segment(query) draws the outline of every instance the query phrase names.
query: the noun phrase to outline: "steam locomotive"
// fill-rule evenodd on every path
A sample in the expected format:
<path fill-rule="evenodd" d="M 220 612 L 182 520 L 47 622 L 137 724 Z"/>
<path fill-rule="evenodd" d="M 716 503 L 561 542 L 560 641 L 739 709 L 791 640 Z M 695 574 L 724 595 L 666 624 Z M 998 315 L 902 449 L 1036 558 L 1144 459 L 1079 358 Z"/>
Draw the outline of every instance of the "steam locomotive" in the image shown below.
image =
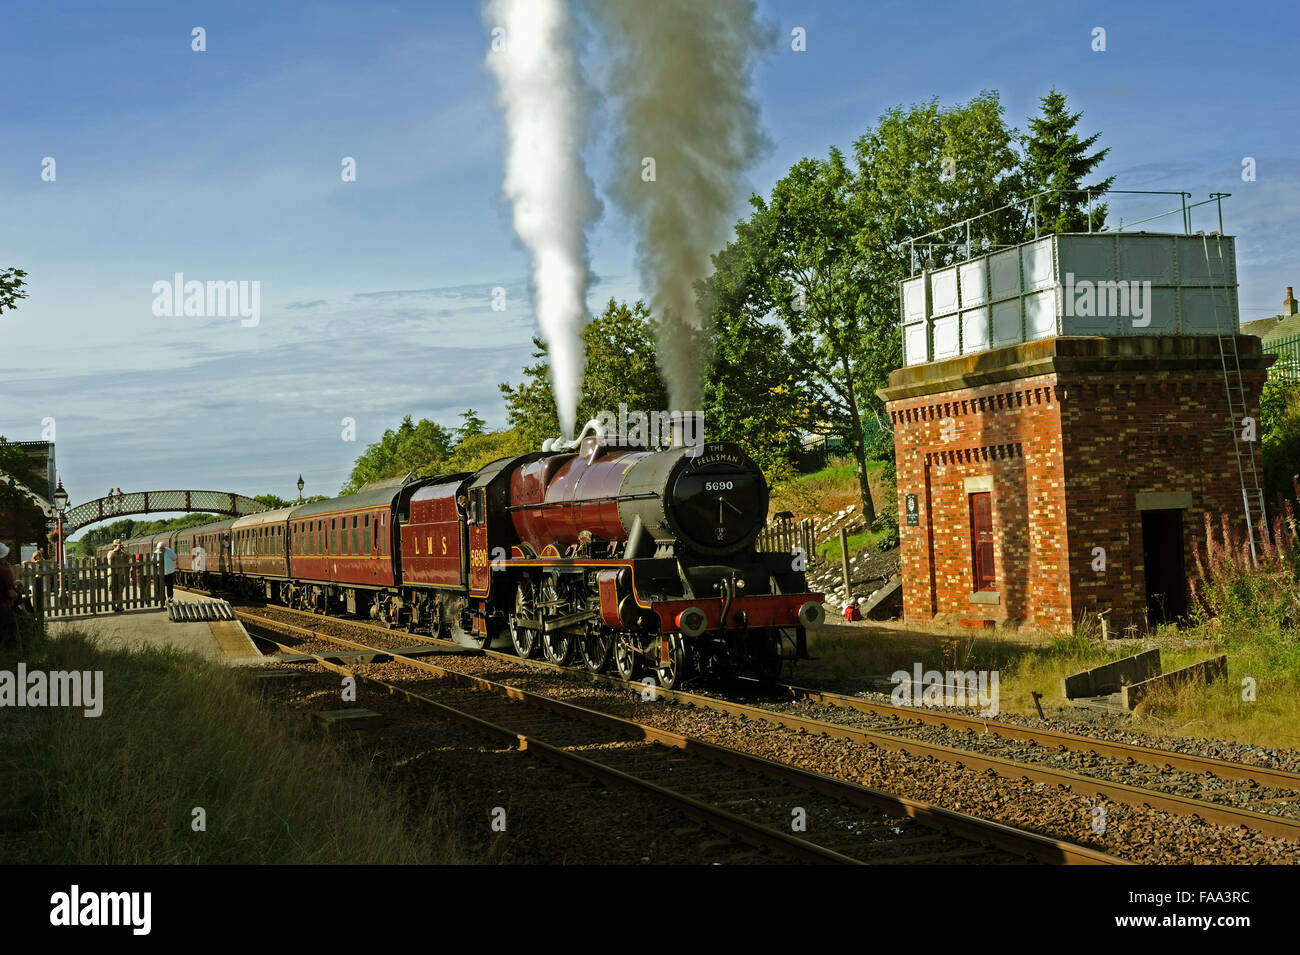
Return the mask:
<path fill-rule="evenodd" d="M 129 553 L 148 553 L 163 539 L 178 553 L 178 582 L 269 599 L 319 613 L 344 612 L 477 645 L 507 647 L 563 665 L 581 663 L 595 673 L 613 667 L 627 681 L 651 675 L 669 689 L 696 674 L 747 672 L 771 680 L 781 671 L 783 634 L 802 645 L 803 631 L 823 621 L 822 594 L 809 593 L 799 558 L 755 549 L 768 508 L 768 489 L 761 470 L 736 444 L 722 442 L 651 447 L 589 429 L 562 448 L 497 460 L 474 472 L 442 474 L 349 495 L 125 542 Z"/>

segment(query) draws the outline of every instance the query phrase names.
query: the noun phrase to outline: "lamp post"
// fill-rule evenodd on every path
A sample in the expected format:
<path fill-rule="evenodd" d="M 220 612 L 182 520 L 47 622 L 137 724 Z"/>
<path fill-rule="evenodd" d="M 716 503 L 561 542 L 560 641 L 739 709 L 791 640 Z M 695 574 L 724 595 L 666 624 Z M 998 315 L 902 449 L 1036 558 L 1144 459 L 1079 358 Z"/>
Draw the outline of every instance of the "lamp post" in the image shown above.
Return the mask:
<path fill-rule="evenodd" d="M 58 572 L 57 585 L 57 592 L 60 599 L 63 595 L 63 572 L 65 555 L 63 525 L 65 513 L 70 499 L 59 478 L 53 497 L 53 502 L 56 513 L 56 543 Z"/>
<path fill-rule="evenodd" d="M 300 473 L 297 483 L 298 492 L 299 492 L 298 502 L 302 504 L 303 498 L 303 491 L 305 484 L 304 479 Z"/>

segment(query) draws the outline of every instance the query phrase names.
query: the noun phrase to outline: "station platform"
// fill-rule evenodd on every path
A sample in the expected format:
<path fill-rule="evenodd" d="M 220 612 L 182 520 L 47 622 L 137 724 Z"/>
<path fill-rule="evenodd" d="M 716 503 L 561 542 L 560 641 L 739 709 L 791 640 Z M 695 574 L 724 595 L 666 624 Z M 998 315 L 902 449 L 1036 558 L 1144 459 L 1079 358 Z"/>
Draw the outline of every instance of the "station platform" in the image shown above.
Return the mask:
<path fill-rule="evenodd" d="M 189 621 L 171 622 L 165 608 L 149 608 L 115 613 L 46 619 L 46 630 L 55 639 L 63 632 L 78 631 L 92 635 L 103 647 L 129 649 L 145 646 L 170 646 L 193 653 L 210 660 L 232 666 L 263 664 L 265 660 L 239 620 Z M 177 587 L 175 599 L 190 602 L 206 602 L 212 599 L 204 595 L 183 591 Z"/>

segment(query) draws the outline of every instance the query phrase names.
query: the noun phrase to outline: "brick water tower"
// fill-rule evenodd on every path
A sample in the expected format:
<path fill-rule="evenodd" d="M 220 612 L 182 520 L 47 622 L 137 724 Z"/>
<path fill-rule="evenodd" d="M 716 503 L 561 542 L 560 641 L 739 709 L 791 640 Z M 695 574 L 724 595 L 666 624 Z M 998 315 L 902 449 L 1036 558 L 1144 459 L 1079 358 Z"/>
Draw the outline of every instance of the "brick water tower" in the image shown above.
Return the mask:
<path fill-rule="evenodd" d="M 1019 625 L 1062 631 L 1092 613 L 1106 612 L 1112 633 L 1133 624 L 1178 619 L 1188 608 L 1187 572 L 1193 567 L 1192 541 L 1203 538 L 1203 513 L 1226 514 L 1240 532 L 1258 525 L 1264 509 L 1257 476 L 1259 394 L 1273 356 L 1262 353 L 1259 338 L 1240 334 L 1233 238 L 1177 233 L 1121 232 L 1051 235 L 912 275 L 900 288 L 904 364 L 881 391 L 895 434 L 905 617 L 910 621 Z"/>

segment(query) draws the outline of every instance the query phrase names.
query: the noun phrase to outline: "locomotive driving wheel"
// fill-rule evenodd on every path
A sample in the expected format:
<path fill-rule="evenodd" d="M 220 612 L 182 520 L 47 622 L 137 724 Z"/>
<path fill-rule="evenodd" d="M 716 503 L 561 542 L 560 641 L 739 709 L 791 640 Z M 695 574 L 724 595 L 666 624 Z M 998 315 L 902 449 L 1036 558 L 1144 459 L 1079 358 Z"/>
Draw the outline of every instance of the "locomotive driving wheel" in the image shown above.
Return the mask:
<path fill-rule="evenodd" d="M 688 672 L 688 663 L 684 636 L 678 633 L 672 633 L 656 639 L 651 643 L 650 651 L 655 662 L 654 668 L 660 684 L 665 688 L 670 690 L 680 686 Z M 667 644 L 667 659 L 663 658 L 664 640 Z"/>
<path fill-rule="evenodd" d="M 615 637 L 612 652 L 616 669 L 620 677 L 626 681 L 633 682 L 638 679 L 643 671 L 642 655 L 631 636 L 622 632 Z"/>
<path fill-rule="evenodd" d="M 616 639 L 613 632 L 603 627 L 596 627 L 581 638 L 581 653 L 583 660 L 590 672 L 598 675 L 605 670 L 609 663 L 613 652 Z"/>
<path fill-rule="evenodd" d="M 542 636 L 542 644 L 545 657 L 549 662 L 561 666 L 567 666 L 573 658 L 579 641 L 577 636 L 569 632 L 557 631 L 544 632 Z"/>
<path fill-rule="evenodd" d="M 520 579 L 516 590 L 515 613 L 508 618 L 512 642 L 517 654 L 522 658 L 527 659 L 538 655 L 542 648 L 541 633 L 535 628 L 521 624 L 521 620 L 539 620 L 534 584 L 529 578 L 525 577 Z"/>
<path fill-rule="evenodd" d="M 750 634 L 748 652 L 750 663 L 758 679 L 764 682 L 773 682 L 779 679 L 783 663 L 783 652 L 780 631 L 772 631 Z"/>
<path fill-rule="evenodd" d="M 561 666 L 567 666 L 573 658 L 577 649 L 578 637 L 574 633 L 561 630 L 546 630 L 544 624 L 541 638 L 544 655 L 549 662 Z M 539 604 L 551 614 L 555 614 L 562 604 L 558 582 L 554 576 L 547 576 L 538 589 Z"/>

